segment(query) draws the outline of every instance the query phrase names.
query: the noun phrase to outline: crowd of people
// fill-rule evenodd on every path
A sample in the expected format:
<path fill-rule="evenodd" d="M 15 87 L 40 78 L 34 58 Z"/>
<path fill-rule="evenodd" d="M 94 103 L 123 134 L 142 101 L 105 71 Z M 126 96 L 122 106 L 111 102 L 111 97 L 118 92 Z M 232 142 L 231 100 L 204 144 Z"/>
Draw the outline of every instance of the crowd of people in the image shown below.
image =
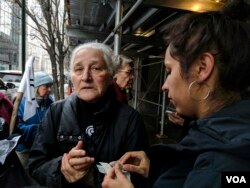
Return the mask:
<path fill-rule="evenodd" d="M 131 91 L 134 79 L 133 60 L 123 55 L 115 56 L 112 49 L 107 45 L 96 42 L 81 44 L 72 51 L 70 62 L 70 78 L 75 91 L 65 99 L 54 102 L 50 94 L 53 84 L 53 80 L 47 72 L 36 72 L 34 78 L 37 107 L 35 115 L 27 120 L 23 118 L 26 98 L 23 97 L 18 109 L 18 121 L 14 132 L 21 135 L 16 152 L 31 181 L 30 185 L 49 187 L 101 187 L 106 188 L 161 187 L 221 187 L 224 172 L 249 172 L 250 166 L 249 148 L 250 128 L 250 101 L 246 94 L 249 90 L 250 84 L 248 77 L 250 70 L 250 5 L 243 0 L 232 0 L 220 11 L 197 13 L 187 13 L 172 21 L 166 29 L 165 39 L 166 47 L 164 64 L 167 72 L 167 76 L 162 87 L 163 92 L 167 93 L 170 103 L 174 105 L 175 111 L 168 114 L 169 121 L 185 127 L 185 132 L 178 143 L 150 145 L 142 116 L 137 110 L 128 105 L 128 101 L 132 98 Z M 9 125 L 13 106 L 12 102 L 0 93 L 1 108 L 0 115 Z M 105 175 L 97 166 L 104 163 L 113 164 Z"/>

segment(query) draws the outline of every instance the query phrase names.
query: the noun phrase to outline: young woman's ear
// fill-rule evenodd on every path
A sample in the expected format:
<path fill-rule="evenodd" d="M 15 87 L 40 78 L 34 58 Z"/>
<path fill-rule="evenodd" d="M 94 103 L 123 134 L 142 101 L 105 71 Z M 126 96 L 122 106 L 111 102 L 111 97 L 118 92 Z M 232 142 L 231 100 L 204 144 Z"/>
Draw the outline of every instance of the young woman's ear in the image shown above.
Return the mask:
<path fill-rule="evenodd" d="M 197 78 L 197 82 L 202 82 L 208 79 L 211 75 L 214 69 L 214 66 L 215 64 L 213 55 L 211 53 L 205 52 L 207 53 L 204 53 L 200 56 L 198 61 L 197 64 L 197 70 L 198 74 Z"/>

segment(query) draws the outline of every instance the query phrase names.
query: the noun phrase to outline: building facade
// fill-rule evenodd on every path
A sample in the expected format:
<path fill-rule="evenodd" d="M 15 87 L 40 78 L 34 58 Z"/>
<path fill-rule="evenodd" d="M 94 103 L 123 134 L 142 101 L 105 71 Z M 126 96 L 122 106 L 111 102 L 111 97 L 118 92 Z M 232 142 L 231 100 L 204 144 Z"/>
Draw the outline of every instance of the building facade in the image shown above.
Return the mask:
<path fill-rule="evenodd" d="M 16 4 L 11 0 L 1 0 L 0 7 L 0 70 L 22 70 L 21 56 L 22 50 L 21 46 L 22 32 L 22 9 Z M 34 71 L 45 71 L 51 74 L 51 65 L 50 60 L 48 54 L 41 46 L 41 41 L 34 37 L 36 34 L 38 37 L 39 33 L 33 28 L 36 28 L 31 18 L 26 15 L 26 26 L 25 24 L 26 30 L 25 38 L 26 54 L 26 60 L 30 56 L 35 56 Z M 33 8 L 37 4 L 36 0 L 26 0 L 26 6 Z"/>

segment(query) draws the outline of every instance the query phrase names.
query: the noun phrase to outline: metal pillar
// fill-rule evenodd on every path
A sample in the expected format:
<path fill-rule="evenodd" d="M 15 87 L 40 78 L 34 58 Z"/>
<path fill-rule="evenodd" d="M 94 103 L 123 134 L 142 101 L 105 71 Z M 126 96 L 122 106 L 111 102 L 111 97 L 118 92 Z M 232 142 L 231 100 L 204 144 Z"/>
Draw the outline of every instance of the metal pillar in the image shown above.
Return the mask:
<path fill-rule="evenodd" d="M 145 98 L 150 91 L 155 82 L 160 75 L 159 91 L 162 85 L 162 81 L 165 80 L 167 74 L 163 67 L 164 67 L 162 64 L 160 74 L 156 74 L 153 80 L 152 79 L 146 91 L 144 94 L 140 99 L 138 96 L 139 104 L 136 106 L 138 107 L 142 101 L 150 104 L 155 105 L 158 107 L 157 112 L 157 126 L 159 122 L 158 116 L 160 115 L 160 132 L 157 134 L 156 135 L 158 138 L 163 139 L 167 138 L 168 136 L 164 134 L 165 122 L 166 122 L 165 118 L 165 113 L 166 97 L 166 93 L 164 92 L 159 92 L 158 103 L 151 101 L 145 99 Z M 161 61 L 158 61 L 144 65 L 141 65 L 141 68 L 155 65 L 164 63 L 163 62 L 163 60 L 159 60 Z M 143 79 L 142 77 L 141 79 Z"/>
<path fill-rule="evenodd" d="M 109 35 L 103 42 L 105 44 L 116 32 L 123 24 L 133 13 L 140 5 L 143 1 L 144 0 L 138 0 L 129 11 L 122 19 L 119 23 L 113 30 Z"/>
<path fill-rule="evenodd" d="M 114 36 L 114 54 L 116 55 L 120 54 L 121 42 L 121 35 L 122 27 L 120 27 L 116 32 Z M 117 9 L 116 14 L 115 25 L 116 27 L 119 23 L 121 19 L 122 15 L 123 9 L 121 4 L 122 0 L 117 0 L 116 7 L 116 11 Z"/>
<path fill-rule="evenodd" d="M 139 64 L 141 64 L 141 62 L 139 58 L 135 58 L 137 59 L 134 61 L 134 67 L 135 73 L 134 71 L 135 76 L 134 87 L 135 90 L 134 95 L 134 102 L 133 106 L 136 110 L 137 109 L 138 93 L 140 82 L 139 84 L 140 78 L 139 80 L 139 75 L 142 75 L 138 73 L 140 72 L 138 71 L 142 71 L 139 69 Z"/>
<path fill-rule="evenodd" d="M 22 52 L 21 57 L 22 55 L 22 61 L 21 59 L 22 65 L 21 67 L 22 69 L 23 74 L 25 69 L 26 53 L 26 15 L 25 17 L 26 11 L 25 12 L 26 7 L 26 3 L 25 1 L 27 0 L 22 0 L 22 43 L 21 41 L 22 45 L 21 43 L 22 47 Z"/>
<path fill-rule="evenodd" d="M 166 93 L 164 92 L 162 92 L 162 106 L 161 113 L 161 117 L 160 126 L 161 124 L 160 129 L 160 133 L 158 134 L 157 135 L 158 138 L 167 138 L 166 134 L 165 136 L 164 134 L 165 118 L 165 113 L 166 97 Z M 164 73 L 164 81 L 165 79 L 167 74 L 165 70 Z"/>

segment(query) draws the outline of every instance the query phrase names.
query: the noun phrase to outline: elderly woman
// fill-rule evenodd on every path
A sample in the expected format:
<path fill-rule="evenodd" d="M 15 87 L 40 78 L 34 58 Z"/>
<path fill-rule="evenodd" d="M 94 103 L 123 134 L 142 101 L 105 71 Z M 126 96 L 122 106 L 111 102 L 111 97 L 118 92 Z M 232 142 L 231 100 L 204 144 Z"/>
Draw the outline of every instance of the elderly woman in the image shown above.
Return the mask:
<path fill-rule="evenodd" d="M 74 93 L 64 100 L 56 102 L 52 105 L 39 129 L 30 154 L 30 171 L 35 179 L 42 185 L 53 187 L 88 187 L 99 186 L 102 181 L 104 174 L 99 173 L 96 166 L 99 162 L 110 162 L 118 160 L 125 152 L 135 150 L 144 150 L 148 147 L 148 143 L 144 124 L 138 112 L 126 104 L 121 103 L 117 101 L 112 83 L 114 72 L 116 68 L 112 50 L 106 45 L 94 42 L 80 45 L 73 51 L 70 63 L 71 69 L 71 78 L 74 88 Z"/>
<path fill-rule="evenodd" d="M 231 187 L 226 178 L 226 172 L 229 178 L 235 176 L 242 178 L 240 182 L 249 188 L 248 176 L 244 176 L 241 172 L 249 172 L 250 166 L 250 100 L 243 100 L 241 95 L 250 85 L 249 75 L 250 71 L 250 29 L 249 25 L 250 5 L 240 0 L 236 0 L 224 8 L 222 12 L 193 13 L 185 15 L 173 23 L 167 33 L 167 39 L 168 45 L 165 56 L 165 65 L 168 75 L 162 87 L 163 91 L 167 92 L 170 99 L 174 104 L 178 113 L 197 119 L 192 125 L 188 133 L 179 143 L 152 147 L 148 153 L 142 152 L 133 152 L 127 153 L 120 159 L 123 169 L 141 174 L 148 178 L 153 187 L 165 188 L 178 187 L 193 188 L 216 187 Z M 129 188 L 134 187 L 121 173 L 117 164 L 114 169 L 104 178 L 103 187 Z M 130 162 L 136 160 L 136 164 Z"/>
<path fill-rule="evenodd" d="M 119 55 L 118 58 L 118 67 L 116 72 L 114 76 L 114 83 L 117 99 L 122 102 L 128 103 L 128 100 L 132 99 L 132 95 L 131 91 L 134 79 L 135 79 L 133 67 L 133 60 L 123 55 Z"/>

